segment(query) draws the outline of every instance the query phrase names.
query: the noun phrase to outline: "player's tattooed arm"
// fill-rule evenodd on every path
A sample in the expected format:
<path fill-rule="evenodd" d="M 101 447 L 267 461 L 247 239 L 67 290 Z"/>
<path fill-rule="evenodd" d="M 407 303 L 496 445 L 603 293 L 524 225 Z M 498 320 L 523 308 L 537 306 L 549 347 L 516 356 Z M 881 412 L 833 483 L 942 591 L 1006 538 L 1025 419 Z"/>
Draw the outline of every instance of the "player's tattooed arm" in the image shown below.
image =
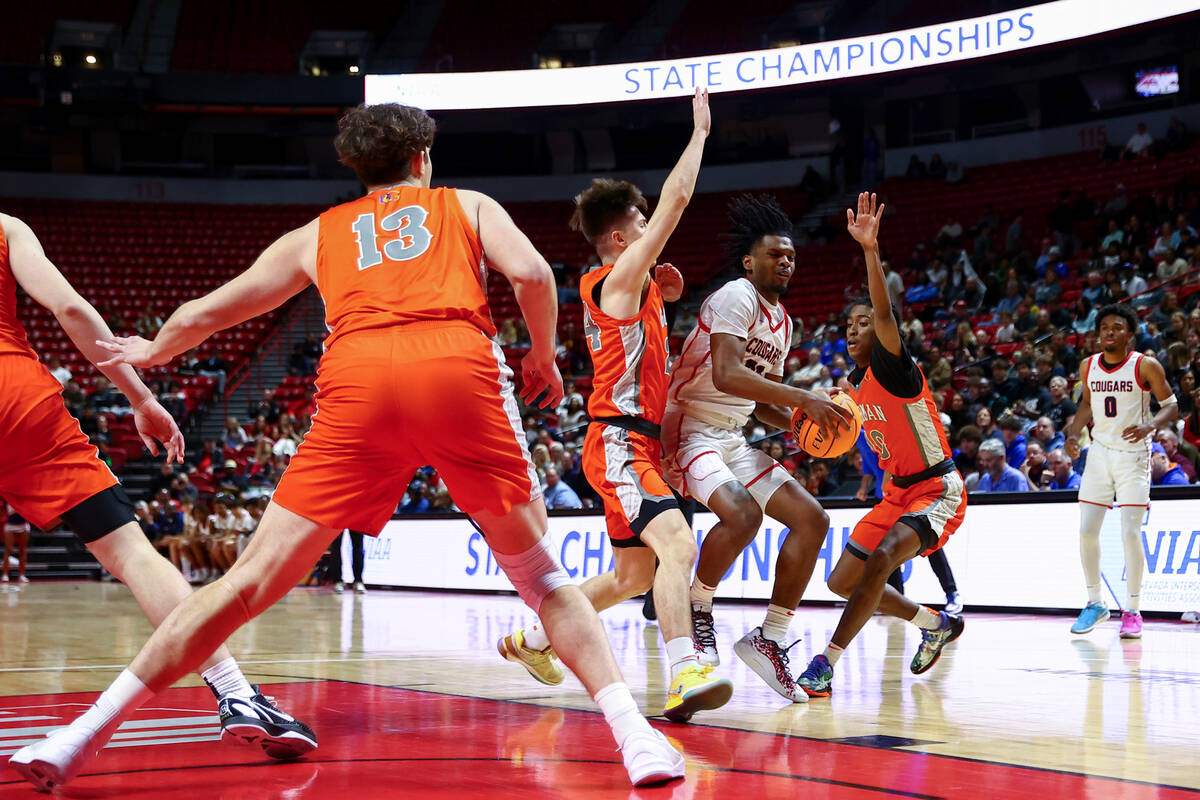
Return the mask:
<path fill-rule="evenodd" d="M 892 312 L 890 296 L 887 289 L 878 248 L 878 233 L 885 205 L 878 204 L 875 193 L 862 192 L 858 197 L 857 213 L 852 209 L 847 209 L 847 230 L 863 249 L 867 268 L 868 286 L 874 314 L 874 334 L 877 342 L 893 355 L 900 356 L 902 349 L 899 326 Z"/>
<path fill-rule="evenodd" d="M 1157 429 L 1178 419 L 1179 415 L 1178 403 L 1167 380 L 1164 368 L 1155 358 L 1148 356 L 1141 358 L 1138 366 L 1139 380 L 1148 387 L 1160 404 L 1160 409 L 1153 419 L 1146 423 L 1127 427 L 1122 434 L 1123 438 L 1131 442 L 1138 442 L 1143 440 Z"/>

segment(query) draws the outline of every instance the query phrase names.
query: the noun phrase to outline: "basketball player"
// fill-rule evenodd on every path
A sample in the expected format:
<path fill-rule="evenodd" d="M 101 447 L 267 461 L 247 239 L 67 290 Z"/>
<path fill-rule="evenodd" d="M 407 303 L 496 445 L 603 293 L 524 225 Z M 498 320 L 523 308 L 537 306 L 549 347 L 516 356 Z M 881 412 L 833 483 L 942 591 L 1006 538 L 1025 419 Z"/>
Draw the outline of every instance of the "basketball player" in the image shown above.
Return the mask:
<path fill-rule="evenodd" d="M 764 623 L 737 641 L 734 650 L 772 689 L 793 702 L 807 702 L 807 695 L 796 686 L 788 664 L 787 629 L 809 579 L 828 530 L 828 515 L 776 460 L 747 444 L 741 431 L 751 413 L 765 423 L 784 429 L 791 428 L 791 407 L 803 407 L 823 426 L 846 425 L 841 409 L 825 395 L 782 384 L 783 367 L 791 343 L 792 321 L 778 300 L 787 289 L 795 264 L 791 221 L 772 197 L 745 195 L 731 201 L 729 214 L 732 230 L 728 247 L 730 260 L 746 271 L 746 275 L 723 286 L 703 302 L 697 323 L 673 369 L 663 428 L 664 470 L 673 487 L 708 507 L 721 520 L 705 536 L 690 594 L 695 646 L 705 664 L 719 664 L 712 614 L 713 596 L 720 579 L 757 534 L 764 511 L 791 529 L 779 549 L 774 586 Z"/>
<path fill-rule="evenodd" d="M 72 779 L 130 712 L 170 685 L 244 623 L 272 605 L 301 580 L 344 527 L 378 535 L 420 464 L 435 467 L 461 509 L 472 515 L 516 590 L 545 623 L 552 643 L 602 708 L 634 785 L 683 777 L 684 757 L 642 717 L 616 665 L 595 611 L 558 563 L 546 533 L 547 518 L 525 442 L 510 378 L 487 305 L 484 260 L 509 278 L 528 325 L 533 345 L 523 364 L 523 399 L 556 405 L 564 393 L 555 361 L 556 294 L 551 269 L 498 203 L 477 192 L 430 188 L 434 121 L 420 109 L 393 104 L 352 108 L 341 117 L 335 144 L 342 162 L 354 168 L 369 194 L 333 208 L 274 242 L 248 270 L 221 288 L 176 310 L 153 342 L 136 337 L 109 340 L 113 364 L 158 365 L 203 342 L 212 333 L 268 311 L 315 282 L 324 300 L 330 333 L 320 365 L 319 414 L 286 471 L 245 552 L 221 579 L 202 588 L 177 609 L 91 709 L 68 727 L 12 757 L 25 776 L 42 787 Z"/>
<path fill-rule="evenodd" d="M 159 626 L 175 606 L 192 593 L 183 575 L 148 542 L 134 516 L 132 503 L 61 402 L 61 385 L 37 359 L 16 316 L 16 286 L 52 313 L 75 344 L 131 402 L 136 429 L 152 455 L 157 455 L 156 439 L 163 444 L 168 463 L 183 460 L 184 440 L 176 424 L 129 365 L 100 365 L 109 355 L 96 341 L 112 335 L 102 318 L 71 286 L 47 257 L 33 231 L 21 220 L 0 213 L 0 454 L 0 497 L 36 526 L 49 531 L 63 519 L 107 571 L 127 586 L 153 626 Z M 226 647 L 214 644 L 192 663 L 217 697 L 223 741 L 259 744 L 270 757 L 284 759 L 297 757 L 317 747 L 315 733 L 306 725 L 277 709 L 247 681 Z"/>
<path fill-rule="evenodd" d="M 1093 422 L 1086 464 L 1079 488 L 1080 516 L 1080 552 L 1089 600 L 1070 629 L 1073 634 L 1085 634 L 1111 616 L 1101 596 L 1100 529 L 1106 512 L 1115 502 L 1120 511 L 1127 580 L 1127 602 L 1122 614 L 1121 638 L 1141 638 L 1140 589 L 1145 566 L 1141 524 L 1149 503 L 1151 437 L 1155 430 L 1179 418 L 1178 402 L 1166 379 L 1164 368 L 1155 358 L 1130 351 L 1129 344 L 1139 323 L 1133 311 L 1125 305 L 1108 305 L 1098 312 L 1097 323 L 1102 351 L 1083 362 L 1080 373 L 1083 389 L 1076 417 L 1064 428 L 1067 454 L 1074 460 L 1080 455 L 1078 434 L 1089 422 Z M 1148 400 L 1152 392 L 1160 405 L 1160 411 L 1151 418 Z"/>
<path fill-rule="evenodd" d="M 882 500 L 860 520 L 828 581 L 829 589 L 848 600 L 828 647 L 814 658 L 797 682 L 811 697 L 829 696 L 835 666 L 842 653 L 876 609 L 912 622 L 922 630 L 922 642 L 909 667 L 915 675 L 931 669 L 946 645 L 960 636 L 965 624 L 960 616 L 919 606 L 886 583 L 890 574 L 908 559 L 938 551 L 961 524 L 966 511 L 966 495 L 926 379 L 909 355 L 900 333 L 880 262 L 877 239 L 883 206 L 876 207 L 876 195 L 861 192 L 856 211 L 847 209 L 848 231 L 863 248 L 871 302 L 856 303 L 850 307 L 846 341 L 849 354 L 858 366 L 848 378 L 851 392 L 862 411 L 865 435 L 888 478 Z"/>
<path fill-rule="evenodd" d="M 636 185 L 600 178 L 578 196 L 570 227 L 583 233 L 604 264 L 583 275 L 579 289 L 585 308 L 584 329 L 594 367 L 594 390 L 588 402 L 590 423 L 583 448 L 583 469 L 588 480 L 603 500 L 607 529 L 614 551 L 614 570 L 586 581 L 580 587 L 598 612 L 654 588 L 660 627 L 672 675 L 663 716 L 678 722 L 687 721 L 696 711 L 724 706 L 733 692 L 730 681 L 711 677 L 694 650 L 686 590 L 696 556 L 695 538 L 661 472 L 660 427 L 668 382 L 668 332 L 663 293 L 677 301 L 682 290 L 682 277 L 666 264 L 650 279 L 657 259 L 691 198 L 711 124 L 706 94 L 695 98 L 693 133 L 677 165 L 666 178 L 654 213 L 646 220 L 647 203 Z M 562 680 L 543 630 L 537 625 L 502 638 L 497 646 L 504 658 L 521 664 L 542 683 L 557 684 Z"/>

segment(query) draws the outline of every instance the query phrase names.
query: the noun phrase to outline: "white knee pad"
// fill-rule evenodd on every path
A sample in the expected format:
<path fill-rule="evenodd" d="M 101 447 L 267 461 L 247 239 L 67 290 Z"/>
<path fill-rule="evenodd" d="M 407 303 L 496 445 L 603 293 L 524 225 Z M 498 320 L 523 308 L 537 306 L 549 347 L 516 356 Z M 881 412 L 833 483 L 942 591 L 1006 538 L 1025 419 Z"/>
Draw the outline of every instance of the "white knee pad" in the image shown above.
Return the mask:
<path fill-rule="evenodd" d="M 522 553 L 505 555 L 493 551 L 493 556 L 511 582 L 521 598 L 536 613 L 540 613 L 540 607 L 545 597 L 557 589 L 573 583 L 562 567 L 553 549 L 551 538 L 548 534 L 542 536 L 538 543 Z"/>

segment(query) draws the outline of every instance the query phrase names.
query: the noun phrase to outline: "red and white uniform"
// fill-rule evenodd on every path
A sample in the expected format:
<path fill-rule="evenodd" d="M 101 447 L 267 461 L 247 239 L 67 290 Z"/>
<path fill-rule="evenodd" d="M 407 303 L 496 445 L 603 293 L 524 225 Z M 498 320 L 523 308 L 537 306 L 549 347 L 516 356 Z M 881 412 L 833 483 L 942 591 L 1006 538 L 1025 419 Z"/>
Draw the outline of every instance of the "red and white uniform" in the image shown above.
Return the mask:
<path fill-rule="evenodd" d="M 862 412 L 865 439 L 878 458 L 879 466 L 893 477 L 885 485 L 882 501 L 869 511 L 855 528 L 846 548 L 865 560 L 897 522 L 903 522 L 920 534 L 924 556 L 940 548 L 962 523 L 967 505 L 963 481 L 957 469 L 927 381 L 904 347 L 897 357 L 875 342 L 869 365 L 855 369 L 850 376 L 851 392 Z"/>
<path fill-rule="evenodd" d="M 404 186 L 377 190 L 361 198 L 329 209 L 320 216 L 316 283 L 326 306 L 326 321 L 331 330 L 318 370 L 318 413 L 272 498 L 280 505 L 321 525 L 379 534 L 419 466 L 433 465 L 462 511 L 500 514 L 540 496 L 540 487 L 528 453 L 504 353 L 492 339 L 496 332 L 487 304 L 480 239 L 462 209 L 454 189 Z"/>
<path fill-rule="evenodd" d="M 67 411 L 61 398 L 62 386 L 38 360 L 16 315 L 16 281 L 9 262 L 7 239 L 0 228 L 0 455 L 0 495 L 17 513 L 43 530 L 52 528 L 63 514 L 89 498 L 117 484 L 116 478 L 81 431 L 78 423 Z"/>
<path fill-rule="evenodd" d="M 1102 354 L 1093 355 L 1085 362 L 1084 373 L 1089 390 L 1093 420 L 1091 439 L 1079 492 L 1079 501 L 1110 507 L 1115 503 L 1119 506 L 1146 506 L 1149 502 L 1151 441 L 1149 437 L 1139 442 L 1128 442 L 1121 435 L 1129 426 L 1145 424 L 1151 419 L 1149 388 L 1143 385 L 1138 372 L 1143 354 L 1131 353 L 1116 367 L 1105 366 Z"/>
<path fill-rule="evenodd" d="M 711 334 L 729 334 L 745 340 L 745 365 L 761 375 L 781 377 L 790 343 L 793 323 L 783 307 L 767 302 L 748 279 L 742 278 L 726 284 L 703 302 L 697 324 L 686 340 L 682 352 L 673 367 L 663 427 L 664 473 L 673 487 L 705 504 L 718 487 L 735 480 L 745 486 L 763 509 L 776 490 L 792 478 L 781 465 L 762 451 L 749 447 L 741 431 L 754 409 L 756 402 L 719 391 L 714 385 L 711 346 Z"/>
<path fill-rule="evenodd" d="M 587 272 L 580 281 L 580 292 L 585 308 L 584 329 L 594 367 L 593 390 L 587 406 L 593 423 L 589 426 L 582 453 L 582 468 L 590 484 L 602 498 L 610 540 L 615 547 L 641 546 L 640 533 L 653 518 L 677 504 L 661 473 L 661 443 L 653 431 L 662 419 L 669 377 L 667 372 L 668 334 L 662 295 L 658 285 L 652 280 L 640 313 L 627 319 L 614 318 L 601 311 L 599 297 L 603 282 L 612 272 L 612 263 Z"/>

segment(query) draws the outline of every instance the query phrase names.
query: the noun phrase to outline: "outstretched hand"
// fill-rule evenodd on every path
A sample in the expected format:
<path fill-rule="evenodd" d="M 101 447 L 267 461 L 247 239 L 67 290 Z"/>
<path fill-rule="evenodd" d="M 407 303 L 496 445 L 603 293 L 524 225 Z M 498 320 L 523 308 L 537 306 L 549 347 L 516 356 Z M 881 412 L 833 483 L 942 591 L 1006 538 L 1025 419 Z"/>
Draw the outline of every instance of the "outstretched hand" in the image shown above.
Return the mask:
<path fill-rule="evenodd" d="M 708 93 L 707 88 L 696 87 L 692 101 L 693 109 L 694 129 L 703 131 L 706 135 L 710 132 L 711 124 L 711 116 L 709 108 Z"/>
<path fill-rule="evenodd" d="M 857 216 L 853 209 L 847 209 L 847 230 L 856 241 L 865 249 L 870 250 L 876 246 L 879 228 L 885 205 L 881 204 L 876 207 L 877 199 L 874 193 L 863 192 L 858 195 Z"/>
<path fill-rule="evenodd" d="M 153 351 L 153 342 L 138 336 L 123 337 L 113 336 L 107 339 L 96 340 L 97 345 L 113 355 L 108 360 L 97 364 L 98 368 L 113 367 L 125 364 L 135 367 L 145 368 L 164 364 L 167 360 L 155 358 Z"/>

